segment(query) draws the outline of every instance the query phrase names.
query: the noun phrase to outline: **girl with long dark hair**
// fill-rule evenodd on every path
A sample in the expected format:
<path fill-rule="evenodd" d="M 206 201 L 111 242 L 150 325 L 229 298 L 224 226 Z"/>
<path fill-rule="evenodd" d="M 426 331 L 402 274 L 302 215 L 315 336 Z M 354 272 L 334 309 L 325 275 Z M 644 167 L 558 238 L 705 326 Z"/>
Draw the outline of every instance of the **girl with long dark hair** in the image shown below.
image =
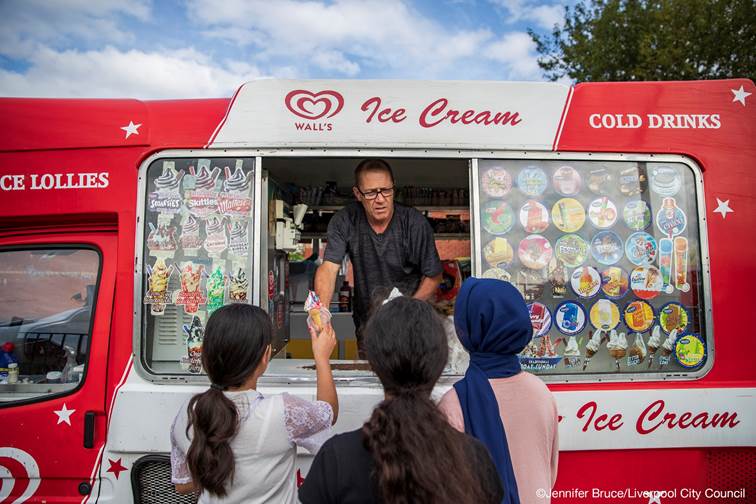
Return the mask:
<path fill-rule="evenodd" d="M 260 308 L 244 304 L 232 304 L 221 307 L 210 316 L 205 330 L 202 354 L 202 364 L 211 382 L 209 389 L 192 397 L 178 413 L 171 431 L 172 453 L 172 481 L 180 493 L 200 491 L 199 503 L 222 502 L 261 502 L 296 503 L 296 479 L 294 473 L 297 444 L 314 453 L 330 434 L 330 427 L 336 420 L 338 403 L 329 360 L 337 340 L 329 324 L 318 334 L 311 329 L 312 344 L 317 376 L 317 401 L 309 401 L 287 394 L 264 396 L 256 391 L 258 378 L 265 372 L 271 355 L 272 327 L 267 314 Z"/>
<path fill-rule="evenodd" d="M 298 496 L 304 504 L 323 503 L 369 503 L 424 504 L 499 503 L 503 492 L 491 459 L 482 444 L 452 428 L 431 399 L 431 391 L 446 365 L 448 350 L 445 333 L 441 322 L 431 306 L 425 302 L 405 297 L 398 297 L 378 308 L 368 323 L 365 332 L 365 345 L 368 361 L 383 385 L 385 397 L 361 429 L 338 435 L 326 442 L 316 456 Z"/>
<path fill-rule="evenodd" d="M 558 417 L 555 399 L 541 379 L 521 370 L 518 355 L 532 339 L 532 326 L 528 309 L 522 296 L 512 284 L 500 280 L 468 278 L 463 284 L 456 299 L 454 317 L 457 334 L 460 341 L 470 354 L 470 363 L 463 380 L 459 381 L 440 401 L 439 406 L 456 428 L 482 441 L 490 451 L 505 489 L 504 504 L 537 503 L 550 503 L 549 493 L 556 480 L 558 460 Z M 538 497 L 538 492 L 547 492 L 547 497 Z"/>

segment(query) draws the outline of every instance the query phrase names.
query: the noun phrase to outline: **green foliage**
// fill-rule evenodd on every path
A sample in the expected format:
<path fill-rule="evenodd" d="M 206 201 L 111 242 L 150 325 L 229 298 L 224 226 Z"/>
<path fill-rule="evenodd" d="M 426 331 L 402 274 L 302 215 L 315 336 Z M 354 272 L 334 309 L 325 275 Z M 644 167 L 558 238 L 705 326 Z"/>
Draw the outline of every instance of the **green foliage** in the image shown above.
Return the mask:
<path fill-rule="evenodd" d="M 756 0 L 591 0 L 588 4 L 584 0 L 577 3 L 573 9 L 567 8 L 563 27 L 555 27 L 550 35 L 540 36 L 529 30 L 540 55 L 538 63 L 547 78 L 553 81 L 565 76 L 578 81 L 680 80 L 746 77 L 753 80 L 756 76 Z"/>

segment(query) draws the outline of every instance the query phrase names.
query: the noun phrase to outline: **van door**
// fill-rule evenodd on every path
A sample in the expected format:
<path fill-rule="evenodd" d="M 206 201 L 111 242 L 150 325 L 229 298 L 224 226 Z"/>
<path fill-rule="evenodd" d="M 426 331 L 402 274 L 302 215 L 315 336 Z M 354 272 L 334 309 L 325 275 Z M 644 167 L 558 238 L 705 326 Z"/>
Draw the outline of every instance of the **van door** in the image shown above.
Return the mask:
<path fill-rule="evenodd" d="M 0 236 L 0 399 L 0 502 L 80 502 L 91 490 L 99 455 L 97 448 L 104 444 L 105 379 L 116 268 L 117 237 L 113 232 L 77 232 L 68 234 L 51 234 L 37 233 L 33 236 Z"/>

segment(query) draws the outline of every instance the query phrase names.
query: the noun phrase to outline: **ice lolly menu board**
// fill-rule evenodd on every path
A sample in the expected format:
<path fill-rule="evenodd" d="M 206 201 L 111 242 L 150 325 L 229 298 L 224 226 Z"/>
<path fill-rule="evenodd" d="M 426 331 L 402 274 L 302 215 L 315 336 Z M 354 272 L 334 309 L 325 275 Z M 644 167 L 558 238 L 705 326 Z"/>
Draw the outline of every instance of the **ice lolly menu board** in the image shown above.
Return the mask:
<path fill-rule="evenodd" d="M 676 373 L 701 369 L 708 359 L 695 176 L 692 167 L 682 163 L 586 161 L 479 160 L 478 169 L 481 277 L 510 281 L 519 289 L 529 307 L 534 337 L 519 357 L 523 368 L 539 374 Z"/>
<path fill-rule="evenodd" d="M 254 165 L 254 159 L 216 158 L 178 158 L 154 161 L 147 171 L 142 262 L 143 268 L 143 349 L 150 354 L 144 360 L 154 363 L 153 369 L 162 367 L 174 372 L 199 373 L 204 327 L 210 314 L 226 303 L 250 303 L 251 250 L 250 246 Z"/>

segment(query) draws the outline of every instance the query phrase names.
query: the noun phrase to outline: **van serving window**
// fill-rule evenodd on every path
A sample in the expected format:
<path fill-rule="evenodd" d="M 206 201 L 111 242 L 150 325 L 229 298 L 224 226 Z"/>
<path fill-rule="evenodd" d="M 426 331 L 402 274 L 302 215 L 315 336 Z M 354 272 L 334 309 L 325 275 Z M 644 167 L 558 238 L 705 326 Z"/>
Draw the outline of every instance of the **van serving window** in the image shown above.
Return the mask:
<path fill-rule="evenodd" d="M 150 164 L 146 172 L 146 190 L 141 260 L 142 270 L 142 361 L 147 369 L 156 374 L 200 374 L 202 370 L 200 359 L 205 323 L 213 311 L 227 303 L 252 303 L 252 233 L 254 158 L 176 158 L 159 160 Z"/>
<path fill-rule="evenodd" d="M 83 379 L 88 360 L 93 309 L 100 266 L 99 253 L 92 249 L 47 247 L 41 248 L 0 251 L 0 404 L 23 401 L 32 401 L 67 392 L 77 388 Z"/>
<path fill-rule="evenodd" d="M 668 374 L 697 376 L 706 366 L 712 341 L 705 324 L 705 282 L 699 220 L 703 212 L 699 205 L 696 175 L 691 165 L 680 162 L 659 162 L 563 160 L 479 160 L 475 174 L 478 191 L 479 232 L 476 247 L 478 276 L 508 280 L 517 286 L 529 306 L 533 328 L 533 339 L 519 357 L 523 368 L 534 373 L 569 379 L 654 379 Z"/>

